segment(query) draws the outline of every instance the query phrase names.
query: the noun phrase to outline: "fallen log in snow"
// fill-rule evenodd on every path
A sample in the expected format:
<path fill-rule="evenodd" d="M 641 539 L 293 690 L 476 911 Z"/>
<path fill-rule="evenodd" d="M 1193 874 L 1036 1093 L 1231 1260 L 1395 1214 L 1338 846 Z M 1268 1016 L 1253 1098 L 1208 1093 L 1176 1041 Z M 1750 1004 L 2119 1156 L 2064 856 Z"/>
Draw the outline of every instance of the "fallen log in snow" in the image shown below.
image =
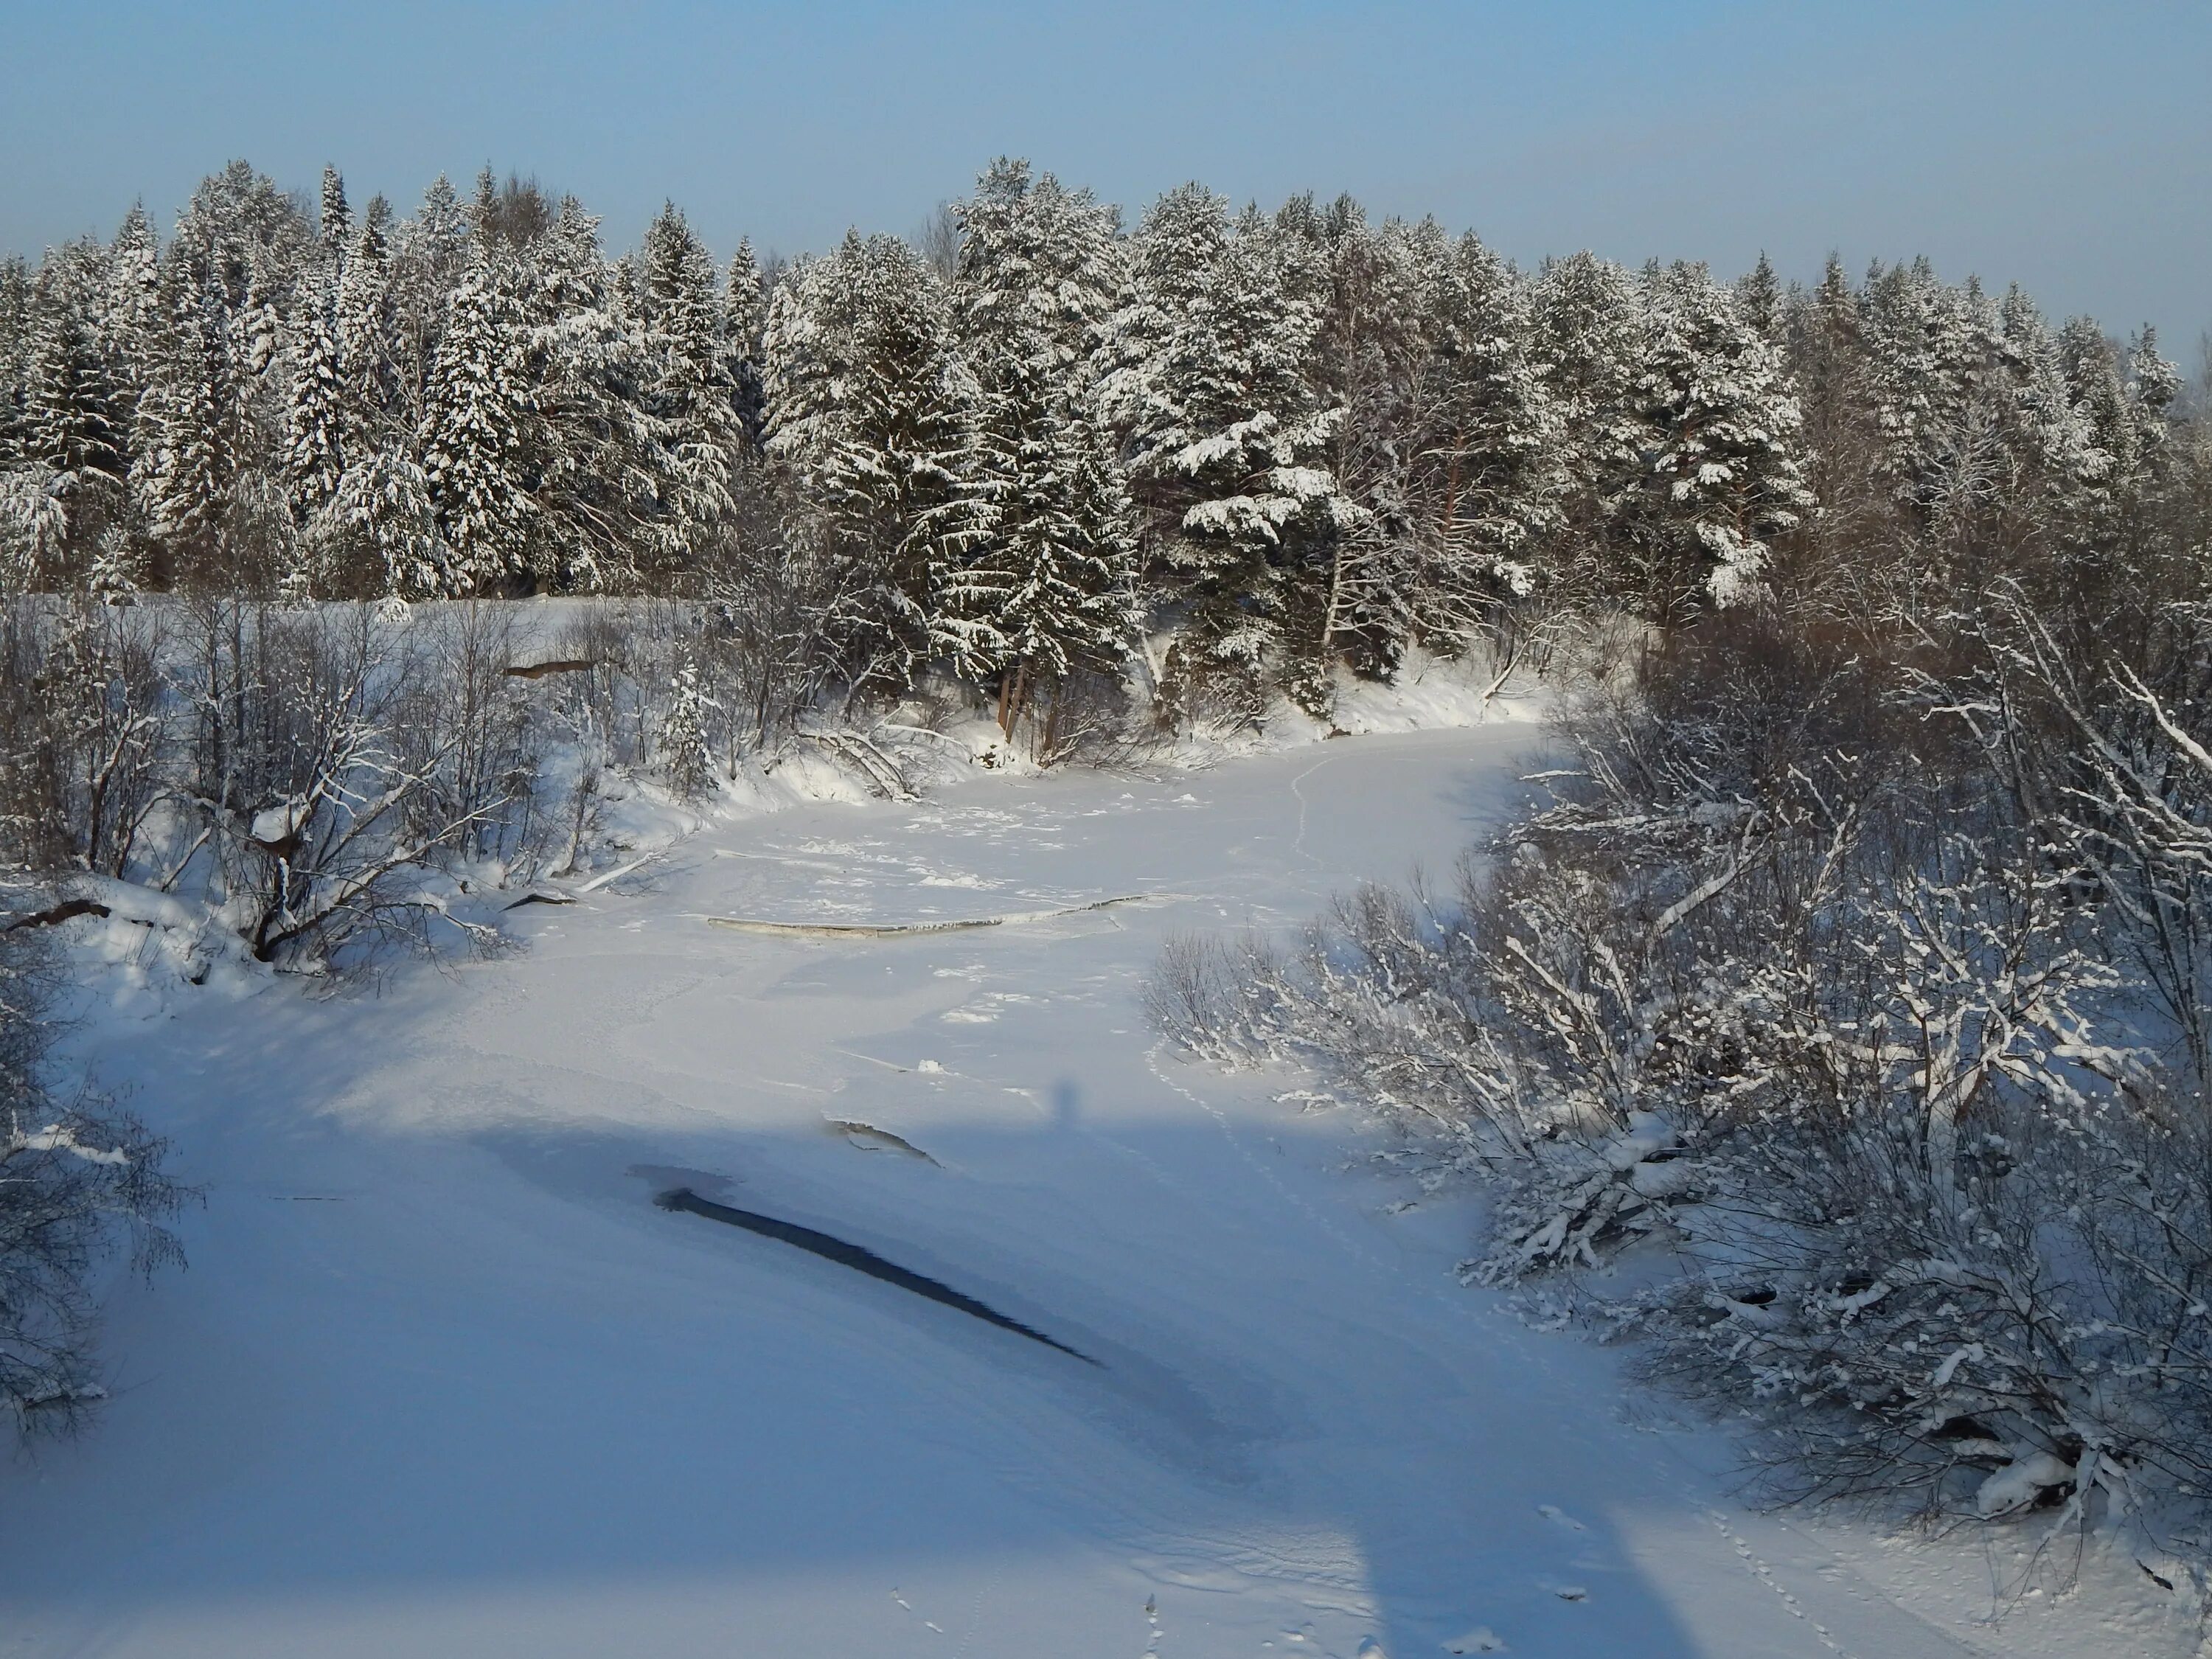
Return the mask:
<path fill-rule="evenodd" d="M 673 1212 L 687 1212 L 789 1244 L 935 1302 L 1103 1369 L 1100 1362 L 936 1280 L 899 1266 L 864 1248 L 815 1230 L 704 1199 L 687 1187 L 659 1194 L 654 1201 L 659 1207 Z"/>
<path fill-rule="evenodd" d="M 65 900 L 47 908 L 19 916 L 9 921 L 2 931 L 13 932 L 25 928 L 58 925 L 81 915 L 90 915 L 104 918 L 112 915 L 111 907 L 89 898 L 77 897 Z"/>

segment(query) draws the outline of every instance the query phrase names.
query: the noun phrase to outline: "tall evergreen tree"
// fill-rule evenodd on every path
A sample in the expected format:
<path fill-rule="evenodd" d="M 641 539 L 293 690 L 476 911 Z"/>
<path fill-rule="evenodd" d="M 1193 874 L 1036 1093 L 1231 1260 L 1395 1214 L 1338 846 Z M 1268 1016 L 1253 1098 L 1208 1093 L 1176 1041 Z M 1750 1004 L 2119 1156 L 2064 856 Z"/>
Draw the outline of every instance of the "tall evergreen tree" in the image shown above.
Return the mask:
<path fill-rule="evenodd" d="M 731 389 L 731 396 L 750 454 L 757 453 L 763 441 L 766 416 L 763 372 L 763 341 L 768 298 L 760 267 L 749 239 L 741 239 L 726 271 L 723 307 L 724 373 Z"/>
<path fill-rule="evenodd" d="M 1413 574 L 1419 586 L 1407 596 L 1430 612 L 1422 620 L 1441 632 L 1465 631 L 1498 597 L 1526 595 L 1545 577 L 1549 540 L 1559 527 L 1566 481 L 1560 462 L 1562 433 L 1553 394 L 1534 354 L 1535 328 L 1530 296 L 1511 269 L 1470 233 L 1460 239 L 1436 276 L 1430 331 L 1434 347 L 1413 379 L 1403 486 L 1413 537 L 1424 550 L 1425 569 Z"/>
<path fill-rule="evenodd" d="M 418 428 L 428 410 L 428 388 L 440 338 L 449 313 L 448 300 L 471 264 L 473 254 L 468 217 L 448 180 L 441 174 L 428 189 L 414 218 L 401 222 L 393 236 L 390 297 L 394 338 L 393 359 L 400 418 L 409 426 Z"/>
<path fill-rule="evenodd" d="M 240 388 L 231 351 L 221 277 L 209 275 L 196 283 L 191 267 L 180 261 L 171 270 L 172 317 L 163 359 L 151 390 L 153 447 L 142 463 L 139 480 L 153 533 L 164 550 L 166 566 L 178 576 L 211 568 L 222 540 L 226 502 L 239 462 Z"/>
<path fill-rule="evenodd" d="M 0 467 L 21 461 L 24 418 L 34 332 L 34 285 L 27 261 L 17 254 L 0 258 Z"/>
<path fill-rule="evenodd" d="M 943 283 L 915 251 L 896 238 L 848 235 L 835 253 L 798 265 L 771 296 L 764 342 L 768 411 L 766 452 L 791 470 L 801 489 L 822 513 L 842 574 L 835 585 L 842 596 L 824 626 L 855 683 L 883 690 L 902 690 L 928 652 L 927 605 L 936 510 L 951 495 L 964 448 L 974 384 L 954 352 Z"/>
<path fill-rule="evenodd" d="M 1547 264 L 1534 286 L 1535 352 L 1562 434 L 1559 454 L 1568 483 L 1563 509 L 1569 532 L 1553 556 L 1583 591 L 1602 591 L 1617 583 L 1616 544 L 1620 540 L 1623 505 L 1639 485 L 1639 427 L 1632 409 L 1634 390 L 1644 373 L 1645 324 L 1632 284 L 1621 268 L 1584 251 Z"/>
<path fill-rule="evenodd" d="M 663 560 L 672 568 L 682 569 L 702 539 L 732 511 L 732 477 L 746 441 L 727 367 L 724 319 L 712 259 L 680 212 L 668 203 L 647 231 L 637 266 L 638 310 L 643 331 L 644 403 L 653 422 L 660 484 L 656 529 Z"/>
<path fill-rule="evenodd" d="M 134 204 L 109 246 L 102 330 L 102 349 L 136 443 L 137 404 L 151 381 L 166 325 L 158 236 L 143 206 Z"/>
<path fill-rule="evenodd" d="M 1224 200 L 1194 184 L 1168 193 L 1149 212 L 1136 238 L 1129 285 L 1109 331 L 1104 395 L 1139 501 L 1154 515 L 1156 556 L 1173 592 L 1189 606 L 1189 624 L 1168 672 L 1180 684 L 1213 683 L 1240 715 L 1256 716 L 1273 678 L 1293 684 L 1311 705 L 1326 697 L 1312 671 L 1322 651 L 1329 546 L 1355 511 L 1322 461 L 1342 410 L 1322 405 L 1303 370 L 1318 323 L 1311 306 L 1285 291 L 1268 228 L 1254 215 L 1233 222 Z"/>
<path fill-rule="evenodd" d="M 286 442 L 283 468 L 288 496 L 303 524 L 333 497 L 347 463 L 348 370 L 340 356 L 339 283 L 336 271 L 325 270 L 306 289 L 293 327 L 289 356 L 291 380 L 286 413 Z"/>
<path fill-rule="evenodd" d="M 660 428 L 647 406 L 651 374 L 646 331 L 630 312 L 598 241 L 598 222 L 573 198 L 564 198 L 530 248 L 524 274 L 529 343 L 527 443 L 519 465 L 536 503 L 529 563 L 539 585 L 568 591 L 597 591 L 638 579 L 641 568 L 663 577 L 670 569 L 663 505 L 669 486 Z"/>
<path fill-rule="evenodd" d="M 512 301 L 495 268 L 493 250 L 480 242 L 476 258 L 451 297 L 428 386 L 421 440 L 423 465 L 447 558 L 441 582 L 452 592 L 496 592 L 526 575 L 533 506 L 520 476 L 530 407 Z"/>
<path fill-rule="evenodd" d="M 1641 422 L 1641 488 L 1629 521 L 1646 601 L 1658 615 L 1704 599 L 1724 607 L 1759 592 L 1775 538 L 1796 527 L 1814 501 L 1802 483 L 1799 410 L 1777 349 L 1744 317 L 1731 292 L 1713 283 L 1701 265 L 1680 264 L 1648 276 L 1649 342 L 1633 405 Z"/>
<path fill-rule="evenodd" d="M 395 441 L 403 425 L 393 299 L 389 205 L 380 194 L 368 202 L 339 277 L 334 307 L 337 359 L 341 365 L 342 447 L 348 457 L 358 457 Z"/>
<path fill-rule="evenodd" d="M 1133 511 L 1108 454 L 1088 370 L 1112 298 L 1112 216 L 1083 193 L 1065 191 L 1049 174 L 1033 182 L 1026 162 L 1001 160 L 984 174 L 973 198 L 956 210 L 962 238 L 952 301 L 962 346 L 977 382 L 974 422 L 950 501 L 939 514 L 930 586 L 932 640 L 961 674 L 980 684 L 998 683 L 1000 725 L 1010 737 L 1030 698 L 1084 665 L 1109 665 L 1120 658 L 1133 633 Z"/>
<path fill-rule="evenodd" d="M 321 264 L 335 270 L 343 266 L 352 237 L 352 216 L 342 178 L 335 167 L 325 165 L 322 173 L 317 237 Z"/>

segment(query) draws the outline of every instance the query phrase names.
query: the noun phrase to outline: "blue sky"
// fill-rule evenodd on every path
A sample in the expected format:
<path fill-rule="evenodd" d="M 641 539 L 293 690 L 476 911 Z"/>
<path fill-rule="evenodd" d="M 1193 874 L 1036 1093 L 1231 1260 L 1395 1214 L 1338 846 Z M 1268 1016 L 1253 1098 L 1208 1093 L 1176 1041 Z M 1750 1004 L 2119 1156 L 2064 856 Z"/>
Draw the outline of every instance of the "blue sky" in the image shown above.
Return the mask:
<path fill-rule="evenodd" d="M 381 190 L 404 212 L 441 169 L 462 184 L 486 161 L 580 195 L 625 246 L 665 197 L 681 204 L 719 252 L 743 233 L 783 252 L 825 245 L 849 225 L 908 231 L 996 153 L 1018 153 L 1137 212 L 1163 190 L 1194 176 L 1240 199 L 1350 190 L 1378 213 L 1434 213 L 1525 261 L 1585 246 L 1617 258 L 1698 256 L 1731 273 L 1766 247 L 1786 274 L 1812 276 L 1831 247 L 1850 263 L 1927 251 L 1947 275 L 2023 281 L 2054 314 L 2092 310 L 2116 331 L 2155 321 L 2171 352 L 2191 362 L 2212 310 L 2212 3 L 2066 4 L 1540 0 L 1534 3 L 973 5 L 587 3 L 68 5 L 0 0 L 0 249 L 25 251 L 113 222 L 139 197 L 165 225 L 200 175 L 240 155 L 287 183 L 311 188 L 326 159 L 340 166 L 356 201 Z"/>

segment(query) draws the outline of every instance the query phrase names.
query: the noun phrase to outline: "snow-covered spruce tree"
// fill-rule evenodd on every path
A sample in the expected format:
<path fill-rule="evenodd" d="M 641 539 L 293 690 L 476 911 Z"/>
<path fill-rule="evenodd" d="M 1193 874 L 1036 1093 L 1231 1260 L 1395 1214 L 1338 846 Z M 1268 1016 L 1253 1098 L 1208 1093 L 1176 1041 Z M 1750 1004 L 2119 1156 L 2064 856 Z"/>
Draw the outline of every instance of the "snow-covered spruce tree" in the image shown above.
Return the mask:
<path fill-rule="evenodd" d="M 133 458 L 137 453 L 137 408 L 151 380 L 167 319 L 162 293 L 159 238 L 142 205 L 133 204 L 107 249 L 106 277 L 100 310 L 100 347 L 120 404 L 128 415 Z"/>
<path fill-rule="evenodd" d="M 404 429 L 399 404 L 388 204 L 379 195 L 369 201 L 340 275 L 335 307 L 343 416 L 340 447 L 346 453 L 362 455 L 398 441 Z"/>
<path fill-rule="evenodd" d="M 537 583 L 550 589 L 593 592 L 635 582 L 641 558 L 649 563 L 653 516 L 666 490 L 663 453 L 642 389 L 647 356 L 643 330 L 625 307 L 614 275 L 599 247 L 598 222 L 574 198 L 564 198 L 527 250 L 523 277 L 531 406 L 530 437 L 520 469 L 530 480 L 535 506 L 529 562 Z"/>
<path fill-rule="evenodd" d="M 343 276 L 336 267 L 326 267 L 309 279 L 295 319 L 289 352 L 290 387 L 286 414 L 285 477 L 295 511 L 305 525 L 334 496 L 348 462 L 345 442 L 347 369 L 342 359 L 337 304 Z"/>
<path fill-rule="evenodd" d="M 423 467 L 447 557 L 438 584 L 447 593 L 497 593 L 526 576 L 533 505 L 519 475 L 531 405 L 512 291 L 500 268 L 504 255 L 479 237 L 477 252 L 451 296 L 428 385 L 420 438 Z"/>
<path fill-rule="evenodd" d="M 179 217 L 169 252 L 184 264 L 195 282 L 215 284 L 228 312 L 241 313 L 281 306 L 289 297 L 295 279 L 315 258 L 315 237 L 295 197 L 242 160 L 204 179 Z M 252 342 L 272 356 L 277 345 L 274 314 L 240 330 L 241 351 Z M 253 365 L 257 374 L 266 363 L 265 357 Z"/>
<path fill-rule="evenodd" d="M 646 232 L 636 269 L 636 310 L 642 333 L 642 401 L 652 422 L 659 489 L 653 524 L 659 572 L 678 574 L 689 567 L 696 549 L 732 511 L 732 478 L 747 441 L 726 360 L 726 326 L 712 259 L 673 203 L 666 204 Z"/>
<path fill-rule="evenodd" d="M 21 462 L 21 443 L 33 326 L 33 279 L 28 263 L 21 255 L 0 256 L 0 469 Z"/>
<path fill-rule="evenodd" d="M 1946 480 L 1958 475 L 1960 460 L 1968 451 L 1972 410 L 1986 380 L 1999 322 L 1978 289 L 1952 289 L 1941 282 L 1926 259 L 1870 269 L 1861 292 L 1861 333 L 1869 360 L 1871 404 L 1887 443 L 1883 471 L 1892 488 L 1924 527 L 1939 513 Z"/>
<path fill-rule="evenodd" d="M 321 264 L 333 267 L 342 265 L 349 251 L 353 228 L 353 216 L 341 175 L 334 165 L 325 165 L 321 178 L 316 237 Z"/>
<path fill-rule="evenodd" d="M 723 372 L 730 386 L 732 403 L 745 438 L 748 456 L 758 453 L 765 422 L 765 395 L 763 383 L 763 332 L 766 321 L 767 295 L 762 273 L 750 239 L 741 239 L 726 270 L 723 301 Z"/>
<path fill-rule="evenodd" d="M 2146 426 L 2123 380 L 2123 352 L 2091 318 L 2075 318 L 2065 324 L 2053 345 L 2057 387 L 2075 444 L 2069 471 L 2064 535 L 2081 579 L 2107 583 L 2140 580 L 2142 572 L 2129 568 L 2142 551 L 2137 522 L 2149 480 L 2145 448 Z"/>
<path fill-rule="evenodd" d="M 21 463 L 47 477 L 46 492 L 64 519 L 63 534 L 52 550 L 69 566 L 81 567 L 124 506 L 123 485 L 130 467 L 130 411 L 98 338 L 99 307 L 106 277 L 104 253 L 88 245 L 74 245 L 44 270 L 38 283 L 18 449 Z M 48 580 L 64 580 L 71 572 L 58 568 L 43 573 Z"/>
<path fill-rule="evenodd" d="M 1647 342 L 1631 406 L 1638 419 L 1638 486 L 1625 507 L 1626 539 L 1638 566 L 1634 584 L 1652 616 L 1706 602 L 1725 607 L 1759 592 L 1774 538 L 1795 528 L 1814 502 L 1802 479 L 1799 409 L 1778 349 L 1746 321 L 1729 291 L 1713 282 L 1701 265 L 1679 264 L 1646 274 Z"/>
<path fill-rule="evenodd" d="M 1738 310 L 1747 325 L 1778 349 L 1785 344 L 1784 296 L 1772 263 L 1762 249 L 1752 270 L 1736 280 L 1733 290 Z"/>
<path fill-rule="evenodd" d="M 348 467 L 314 527 L 334 568 L 350 573 L 345 586 L 355 596 L 368 592 L 398 600 L 441 596 L 448 591 L 451 574 L 445 545 L 441 538 L 428 478 L 422 468 L 401 449 L 379 447 Z"/>
<path fill-rule="evenodd" d="M 196 281 L 190 268 L 180 262 L 168 273 L 172 298 L 171 326 L 143 409 L 149 441 L 135 479 L 161 559 L 156 566 L 170 580 L 191 580 L 203 573 L 217 581 L 225 508 L 243 444 L 244 392 L 233 356 L 220 286 L 214 281 Z"/>
<path fill-rule="evenodd" d="M 315 258 L 301 275 L 294 299 L 287 356 L 289 381 L 286 406 L 283 473 L 300 525 L 308 526 L 335 495 L 347 465 L 348 382 L 353 373 L 343 359 L 340 311 L 352 221 L 341 179 L 333 167 L 324 170 Z"/>
<path fill-rule="evenodd" d="M 1781 570 L 1782 583 L 1834 616 L 1895 623 L 1943 599 L 1928 583 L 1904 510 L 1886 479 L 1887 443 L 1870 398 L 1872 368 L 1863 331 L 1859 298 L 1839 259 L 1831 256 L 1820 283 L 1810 289 L 1793 289 L 1784 305 L 1783 326 L 1788 364 L 1802 408 L 1807 483 L 1820 506 L 1793 550 L 1825 573 L 1821 580 L 1796 581 L 1794 571 Z"/>
<path fill-rule="evenodd" d="M 449 315 L 449 298 L 475 257 L 475 243 L 466 214 L 449 181 L 441 173 L 427 190 L 415 216 L 401 222 L 393 232 L 388 295 L 393 343 L 392 362 L 397 403 L 395 415 L 410 430 L 419 428 L 428 407 L 437 346 Z"/>
<path fill-rule="evenodd" d="M 965 679 L 997 688 L 998 722 L 1009 738 L 1032 702 L 1050 708 L 1053 692 L 1079 666 L 1115 667 L 1134 636 L 1134 525 L 1127 495 L 1111 462 L 1088 373 L 1113 295 L 1113 216 L 1083 192 L 1066 192 L 1048 173 L 1033 183 L 1026 162 L 1001 161 L 982 175 L 974 197 L 957 208 L 962 246 L 951 296 L 959 342 L 977 384 L 972 423 L 950 501 L 936 513 L 930 588 L 931 640 Z"/>
<path fill-rule="evenodd" d="M 1279 684 L 1321 713 L 1329 697 L 1322 655 L 1331 544 L 1358 513 L 1322 461 L 1342 410 L 1322 405 L 1302 371 L 1317 324 L 1311 306 L 1285 293 L 1271 228 L 1255 214 L 1232 222 L 1225 200 L 1194 183 L 1167 194 L 1149 212 L 1135 239 L 1128 290 L 1109 327 L 1103 391 L 1106 416 L 1119 434 L 1133 494 L 1152 519 L 1152 553 L 1163 596 L 1182 610 L 1182 627 L 1165 667 L 1167 681 L 1188 713 L 1208 702 L 1235 720 L 1257 720 Z"/>
<path fill-rule="evenodd" d="M 928 653 L 927 603 L 933 512 L 951 497 L 975 391 L 953 349 L 943 283 L 904 241 L 850 234 L 834 253 L 796 265 L 771 296 L 764 339 L 769 456 L 791 471 L 800 489 L 820 512 L 833 556 L 844 572 L 831 586 L 838 598 L 822 626 L 853 688 L 872 694 L 902 691 Z"/>

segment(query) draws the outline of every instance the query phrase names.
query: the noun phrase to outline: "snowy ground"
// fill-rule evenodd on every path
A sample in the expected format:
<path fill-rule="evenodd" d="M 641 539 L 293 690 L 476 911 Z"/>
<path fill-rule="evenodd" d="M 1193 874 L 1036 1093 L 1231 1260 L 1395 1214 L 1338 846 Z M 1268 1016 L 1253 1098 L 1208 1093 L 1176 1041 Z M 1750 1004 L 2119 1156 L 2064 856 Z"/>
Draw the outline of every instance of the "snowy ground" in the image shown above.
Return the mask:
<path fill-rule="evenodd" d="M 2010 1559 L 1749 1514 L 1726 1496 L 1725 1443 L 1627 1402 L 1608 1354 L 1527 1327 L 1452 1279 L 1471 1214 L 1376 1168 L 1358 1124 L 1275 1100 L 1287 1083 L 1179 1065 L 1154 1052 L 1134 993 L 1170 931 L 1300 920 L 1351 879 L 1442 867 L 1511 796 L 1528 727 L 1352 738 L 1191 775 L 981 779 L 917 805 L 814 805 L 702 830 L 641 880 L 513 916 L 526 951 L 320 1004 L 286 984 L 196 991 L 106 970 L 81 1045 L 167 1131 L 209 1201 L 188 1223 L 189 1273 L 116 1292 L 109 1344 L 121 1395 L 92 1437 L 0 1468 L 0 1656 L 262 1656 L 751 1655 L 1200 1659 L 1231 1655 L 1919 1656 L 2189 1651 L 2139 1600 L 2090 1595 L 1984 1623 Z M 1101 1370 L 775 1243 L 650 1204 L 675 1184 L 858 1241 L 1101 1359 Z M 1148 902 L 1017 926 L 899 937 L 789 938 L 709 926 L 707 917 L 878 923 L 1030 913 L 1138 894 Z"/>

